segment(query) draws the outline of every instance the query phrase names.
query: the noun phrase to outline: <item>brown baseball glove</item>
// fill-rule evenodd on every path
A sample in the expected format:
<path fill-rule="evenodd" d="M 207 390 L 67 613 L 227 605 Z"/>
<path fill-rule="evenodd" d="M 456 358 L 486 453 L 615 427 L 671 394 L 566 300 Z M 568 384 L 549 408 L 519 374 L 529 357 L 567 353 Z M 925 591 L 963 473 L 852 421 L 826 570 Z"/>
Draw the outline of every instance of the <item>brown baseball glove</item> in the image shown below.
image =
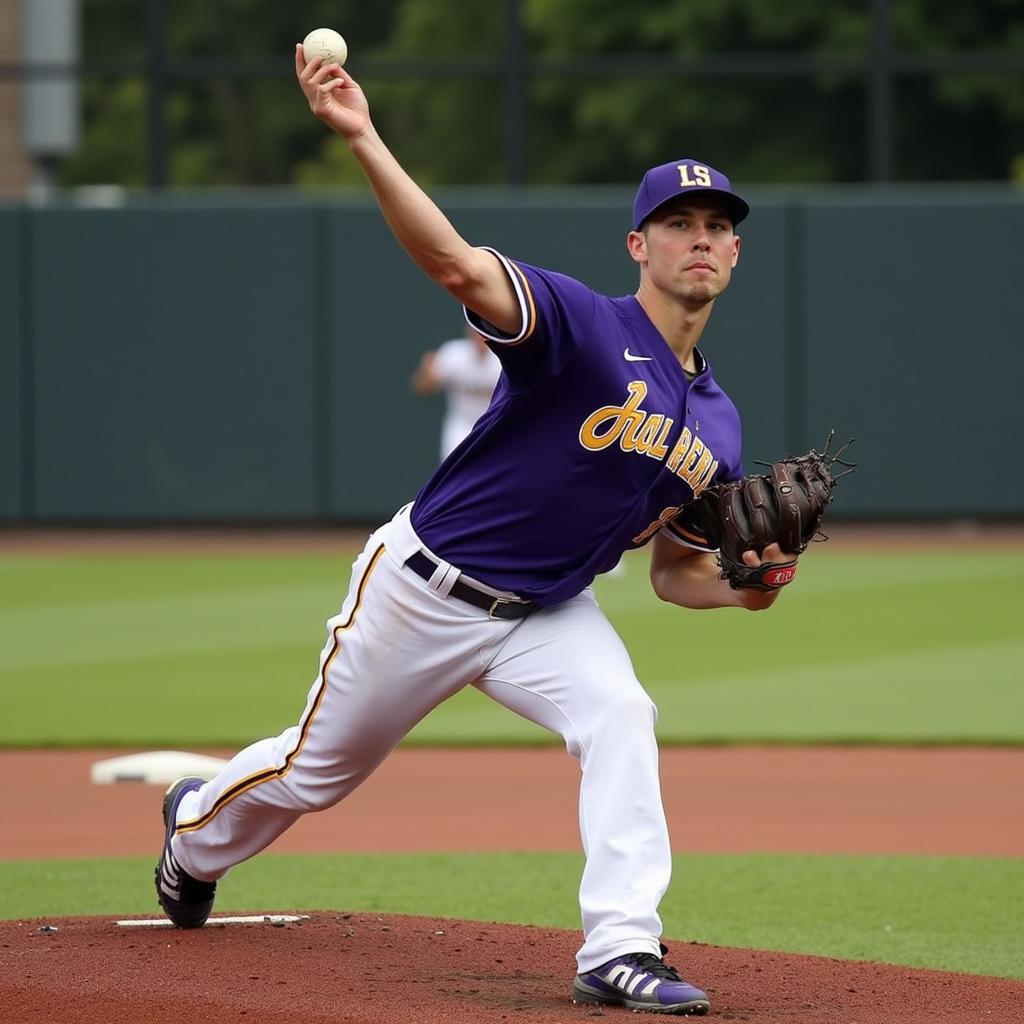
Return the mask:
<path fill-rule="evenodd" d="M 769 473 L 746 476 L 740 480 L 710 486 L 680 514 L 687 525 L 698 530 L 707 540 L 707 546 L 717 548 L 720 577 L 729 581 L 731 587 L 774 590 L 792 581 L 796 573 L 796 559 L 750 567 L 742 561 L 743 552 L 753 549 L 759 556 L 770 543 L 777 542 L 784 553 L 795 556 L 803 552 L 813 539 L 827 539 L 820 531 L 821 521 L 838 480 L 856 466 L 841 459 L 852 439 L 833 453 L 829 451 L 834 435 L 831 430 L 821 453 L 812 449 L 806 454 L 767 464 Z M 832 468 L 838 464 L 847 468 L 835 475 Z"/>

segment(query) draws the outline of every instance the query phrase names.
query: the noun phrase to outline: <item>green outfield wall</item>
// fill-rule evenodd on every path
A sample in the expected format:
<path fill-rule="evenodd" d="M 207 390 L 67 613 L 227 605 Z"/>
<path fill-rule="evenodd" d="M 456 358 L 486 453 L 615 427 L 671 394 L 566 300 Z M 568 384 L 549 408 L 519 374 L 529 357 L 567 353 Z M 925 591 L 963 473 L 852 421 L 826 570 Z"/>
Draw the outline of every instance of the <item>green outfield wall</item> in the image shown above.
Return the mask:
<path fill-rule="evenodd" d="M 23 262 L 21 249 L 25 236 L 20 211 L 0 209 L 0 522 L 17 519 L 30 513 L 23 477 L 28 461 L 23 450 L 25 435 L 31 421 L 31 411 L 25 406 L 30 390 L 24 379 L 24 350 L 29 334 L 28 326 L 23 320 Z"/>
<path fill-rule="evenodd" d="M 461 331 L 461 310 L 416 270 L 391 237 L 374 205 L 364 196 L 246 196 L 223 199 L 152 199 L 104 210 L 64 206 L 0 208 L 0 523 L 337 522 L 375 520 L 412 496 L 436 458 L 442 400 L 412 395 L 408 382 L 422 352 Z M 856 439 L 860 470 L 843 483 L 834 514 L 846 517 L 1018 517 L 1024 514 L 1024 483 L 1002 457 L 1021 434 L 1024 369 L 1024 304 L 1018 240 L 1024 233 L 1024 193 L 936 187 L 890 189 L 749 190 L 756 211 L 744 225 L 740 265 L 701 342 L 718 378 L 743 412 L 747 464 L 820 443 L 829 427 Z M 562 270 L 611 295 L 633 291 L 637 273 L 625 250 L 630 189 L 516 193 L 438 192 L 437 199 L 466 237 L 532 263 Z"/>

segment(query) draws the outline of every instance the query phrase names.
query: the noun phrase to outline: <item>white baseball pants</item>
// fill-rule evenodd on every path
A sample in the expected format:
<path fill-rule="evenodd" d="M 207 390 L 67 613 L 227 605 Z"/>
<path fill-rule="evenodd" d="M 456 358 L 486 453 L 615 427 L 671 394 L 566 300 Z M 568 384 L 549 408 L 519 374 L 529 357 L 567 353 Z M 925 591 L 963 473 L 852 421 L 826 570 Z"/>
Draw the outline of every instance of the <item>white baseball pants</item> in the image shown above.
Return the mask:
<path fill-rule="evenodd" d="M 632 951 L 660 954 L 661 921 L 656 910 L 670 879 L 671 857 L 660 791 L 654 705 L 638 681 L 624 646 L 588 590 L 560 605 L 536 610 L 523 620 L 499 620 L 446 593 L 459 574 L 443 561 L 429 583 L 402 566 L 422 546 L 411 527 L 408 506 L 372 535 L 354 564 L 349 592 L 340 613 L 328 621 L 320 668 L 299 723 L 276 737 L 259 741 L 239 752 L 213 780 L 181 800 L 172 851 L 185 870 L 200 880 L 217 880 L 232 866 L 261 851 L 303 814 L 334 805 L 365 780 L 409 731 L 438 704 L 470 684 L 514 712 L 560 735 L 582 769 L 579 822 L 586 863 L 579 891 L 585 941 L 577 956 L 580 972 Z"/>

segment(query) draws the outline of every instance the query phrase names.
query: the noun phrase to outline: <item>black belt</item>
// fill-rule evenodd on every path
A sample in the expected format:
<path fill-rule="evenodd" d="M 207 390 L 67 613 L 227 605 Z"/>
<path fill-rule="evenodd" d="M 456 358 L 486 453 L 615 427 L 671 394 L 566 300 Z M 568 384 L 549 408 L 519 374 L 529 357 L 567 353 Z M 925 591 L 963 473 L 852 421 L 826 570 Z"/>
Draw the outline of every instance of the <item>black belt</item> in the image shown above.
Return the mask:
<path fill-rule="evenodd" d="M 516 619 L 523 618 L 536 607 L 535 603 L 495 597 L 471 585 L 460 578 L 451 588 L 450 595 L 486 611 L 491 618 L 504 619 Z M 418 551 L 407 559 L 404 564 L 424 579 L 429 581 L 439 565 L 423 551 Z"/>

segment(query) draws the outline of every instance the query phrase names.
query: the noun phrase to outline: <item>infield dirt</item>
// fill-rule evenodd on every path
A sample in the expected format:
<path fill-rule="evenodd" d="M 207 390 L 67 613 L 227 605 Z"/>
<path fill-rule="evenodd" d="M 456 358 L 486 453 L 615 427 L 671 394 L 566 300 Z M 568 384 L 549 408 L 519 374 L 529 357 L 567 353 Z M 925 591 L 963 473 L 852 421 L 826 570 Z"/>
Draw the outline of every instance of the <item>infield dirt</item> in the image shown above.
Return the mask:
<path fill-rule="evenodd" d="M 205 927 L 197 931 L 118 929 L 108 919 L 68 919 L 49 923 L 57 931 L 40 931 L 41 922 L 0 923 L 0 1004 L 4 1021 L 109 1024 L 129 1021 L 150 1024 L 222 1024 L 279 1020 L 297 1024 L 485 1024 L 512 1021 L 531 1024 L 635 1020 L 627 1009 L 572 1005 L 568 994 L 577 935 L 569 931 L 413 917 L 322 912 L 296 924 Z M 967 1019 L 1007 1024 L 1022 1021 L 1024 983 L 822 958 L 679 943 L 667 959 L 708 990 L 713 1009 L 708 1019 L 773 1024 L 957 1024 Z"/>
<path fill-rule="evenodd" d="M 107 917 L 0 922 L 0 1022 L 212 1024 L 280 1019 L 292 1024 L 562 1024 L 636 1019 L 623 1009 L 574 1006 L 568 996 L 577 932 L 427 918 L 321 911 L 294 925 L 208 926 L 197 931 L 117 928 Z M 1024 772 L 1024 750 L 764 749 L 664 750 L 664 784 L 669 821 L 699 814 L 704 828 L 688 834 L 679 851 L 791 850 L 805 852 L 900 853 L 1020 856 L 1024 850 L 1024 816 L 1010 815 Z M 402 750 L 341 807 L 303 819 L 273 850 L 447 850 L 455 833 L 463 849 L 575 849 L 575 763 L 560 750 Z M 766 1024 L 957 1024 L 967 1019 L 1004 1024 L 1024 1023 L 1024 982 L 681 942 L 666 957 L 688 978 L 710 992 L 713 1019 Z M 110 751 L 0 752 L 0 790 L 8 820 L 21 822 L 19 829 L 0 829 L 0 857 L 47 857 L 154 853 L 159 843 L 159 789 L 135 784 L 92 786 L 87 767 Z M 252 913 L 288 912 L 277 906 Z"/>
<path fill-rule="evenodd" d="M 1024 809 L 1020 780 L 1024 778 L 1024 750 L 1013 748 L 723 748 L 665 748 L 661 753 L 663 792 L 669 824 L 698 820 L 702 827 L 673 837 L 677 852 L 775 852 L 997 856 L 1024 856 Z M 324 813 L 307 815 L 273 845 L 274 852 L 381 852 L 465 850 L 579 850 L 576 799 L 578 764 L 559 748 L 451 749 L 400 748 L 342 804 Z M 123 751 L 7 751 L 0 751 L 0 795 L 8 821 L 19 821 L 18 828 L 0 829 L 0 858 L 47 858 L 151 854 L 160 843 L 159 790 L 139 784 L 90 785 L 89 768 L 93 762 Z"/>

